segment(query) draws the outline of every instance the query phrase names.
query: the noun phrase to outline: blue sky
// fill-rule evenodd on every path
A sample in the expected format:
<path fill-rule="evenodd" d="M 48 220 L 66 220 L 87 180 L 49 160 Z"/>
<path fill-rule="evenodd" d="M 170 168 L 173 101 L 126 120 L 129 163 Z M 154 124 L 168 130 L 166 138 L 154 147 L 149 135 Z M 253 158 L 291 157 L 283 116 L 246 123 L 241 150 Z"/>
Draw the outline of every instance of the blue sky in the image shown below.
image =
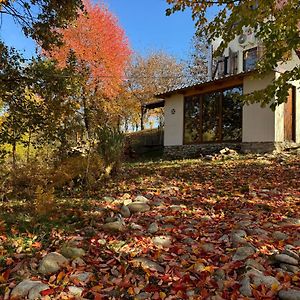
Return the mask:
<path fill-rule="evenodd" d="M 145 54 L 153 50 L 163 50 L 180 59 L 186 58 L 189 52 L 191 39 L 195 31 L 190 12 L 180 12 L 168 17 L 165 16 L 165 10 L 168 7 L 165 0 L 102 0 L 117 17 L 121 26 L 123 27 L 129 40 L 131 47 L 136 51 L 142 54 Z M 34 56 L 35 46 L 34 42 L 23 35 L 20 28 L 13 21 L 7 17 L 3 17 L 1 26 L 0 35 L 1 39 L 7 44 L 25 52 L 26 57 Z"/>

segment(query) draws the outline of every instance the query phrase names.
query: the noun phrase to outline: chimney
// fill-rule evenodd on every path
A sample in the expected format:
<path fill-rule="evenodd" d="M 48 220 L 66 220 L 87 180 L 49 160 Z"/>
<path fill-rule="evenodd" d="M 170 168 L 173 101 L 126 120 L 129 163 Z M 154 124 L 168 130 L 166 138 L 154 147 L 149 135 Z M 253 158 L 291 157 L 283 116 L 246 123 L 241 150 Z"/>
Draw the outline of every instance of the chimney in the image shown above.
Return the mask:
<path fill-rule="evenodd" d="M 207 77 L 208 81 L 211 81 L 212 80 L 213 64 L 213 47 L 210 43 L 208 46 L 207 59 Z"/>

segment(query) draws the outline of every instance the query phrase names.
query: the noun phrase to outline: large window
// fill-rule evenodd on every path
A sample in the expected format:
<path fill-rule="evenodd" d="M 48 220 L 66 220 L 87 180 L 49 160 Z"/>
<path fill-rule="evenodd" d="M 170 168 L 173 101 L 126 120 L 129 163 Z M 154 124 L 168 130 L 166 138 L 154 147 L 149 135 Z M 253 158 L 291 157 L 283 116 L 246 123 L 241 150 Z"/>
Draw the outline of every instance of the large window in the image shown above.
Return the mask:
<path fill-rule="evenodd" d="M 184 118 L 185 122 L 184 135 L 184 140 L 185 144 L 212 142 L 233 141 L 241 141 L 242 135 L 242 104 L 238 101 L 237 96 L 242 94 L 242 88 L 240 87 L 233 88 L 218 92 L 194 96 L 185 98 L 185 109 Z"/>

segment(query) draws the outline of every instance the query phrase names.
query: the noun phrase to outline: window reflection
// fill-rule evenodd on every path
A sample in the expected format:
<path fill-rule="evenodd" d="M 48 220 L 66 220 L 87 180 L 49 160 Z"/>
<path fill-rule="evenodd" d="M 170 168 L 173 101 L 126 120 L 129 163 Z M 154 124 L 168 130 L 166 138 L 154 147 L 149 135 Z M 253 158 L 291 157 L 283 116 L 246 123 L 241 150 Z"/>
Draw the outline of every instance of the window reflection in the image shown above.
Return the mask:
<path fill-rule="evenodd" d="M 184 143 L 186 144 L 208 142 L 235 141 L 241 141 L 242 135 L 242 105 L 238 99 L 238 95 L 242 95 L 242 87 L 233 87 L 235 88 L 228 89 L 218 92 L 211 93 L 203 95 L 199 95 L 185 98 L 185 106 L 184 119 L 185 123 L 184 132 Z"/>

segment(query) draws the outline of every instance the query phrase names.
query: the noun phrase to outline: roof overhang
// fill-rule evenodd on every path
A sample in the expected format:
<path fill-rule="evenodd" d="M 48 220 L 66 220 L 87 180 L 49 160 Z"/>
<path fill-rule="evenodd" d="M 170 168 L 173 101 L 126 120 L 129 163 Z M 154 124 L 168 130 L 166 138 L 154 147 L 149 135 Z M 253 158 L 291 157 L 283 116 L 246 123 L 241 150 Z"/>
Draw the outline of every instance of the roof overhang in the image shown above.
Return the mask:
<path fill-rule="evenodd" d="M 152 109 L 164 107 L 165 103 L 165 100 L 161 99 L 157 99 L 159 100 L 155 102 L 147 103 L 143 104 L 143 107 L 146 109 Z"/>
<path fill-rule="evenodd" d="M 242 85 L 244 77 L 248 76 L 251 74 L 256 73 L 253 71 L 249 71 L 251 72 L 246 72 L 237 74 L 235 75 L 229 76 L 214 80 L 198 84 L 181 88 L 170 91 L 160 94 L 156 96 L 157 98 L 164 99 L 169 97 L 175 94 L 182 94 L 188 96 L 192 95 L 199 94 L 207 93 L 237 86 Z"/>

